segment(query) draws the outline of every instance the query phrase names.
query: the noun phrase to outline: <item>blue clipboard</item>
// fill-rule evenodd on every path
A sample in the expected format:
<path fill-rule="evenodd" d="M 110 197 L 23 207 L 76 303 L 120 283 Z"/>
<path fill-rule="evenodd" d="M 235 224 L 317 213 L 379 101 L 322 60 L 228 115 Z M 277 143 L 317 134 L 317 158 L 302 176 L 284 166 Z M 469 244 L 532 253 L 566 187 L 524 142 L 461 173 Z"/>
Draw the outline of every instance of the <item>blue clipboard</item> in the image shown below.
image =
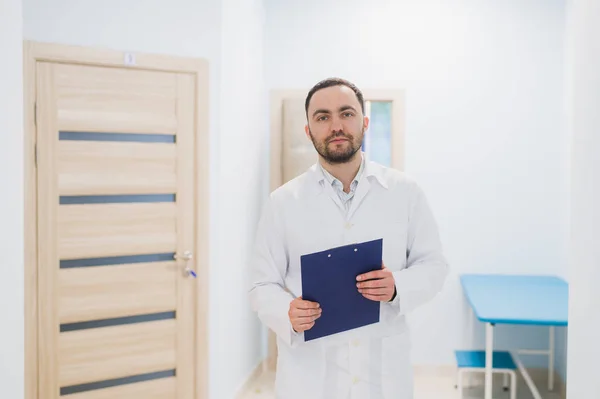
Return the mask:
<path fill-rule="evenodd" d="M 379 239 L 371 241 L 338 247 L 323 251 L 301 256 L 302 299 L 319 303 L 322 309 L 321 317 L 316 320 L 314 325 L 311 329 L 304 332 L 304 340 L 308 341 L 379 322 L 380 314 L 380 302 L 370 300 L 364 297 L 358 291 L 356 277 L 361 274 L 382 268 L 382 253 L 383 239 Z"/>

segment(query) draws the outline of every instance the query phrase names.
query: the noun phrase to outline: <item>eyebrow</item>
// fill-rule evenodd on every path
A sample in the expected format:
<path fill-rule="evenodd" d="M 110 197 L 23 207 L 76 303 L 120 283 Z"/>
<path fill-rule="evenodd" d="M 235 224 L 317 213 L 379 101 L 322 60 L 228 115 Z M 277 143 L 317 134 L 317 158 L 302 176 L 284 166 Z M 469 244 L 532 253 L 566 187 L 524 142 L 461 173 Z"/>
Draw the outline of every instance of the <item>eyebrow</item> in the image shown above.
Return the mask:
<path fill-rule="evenodd" d="M 349 105 L 343 105 L 345 106 L 341 106 L 338 111 L 341 112 L 348 110 L 353 110 L 355 113 L 356 111 L 357 110 L 353 107 Z M 332 111 L 330 111 L 326 109 L 318 109 L 313 113 L 313 117 L 317 115 L 318 114 L 328 114 Z"/>

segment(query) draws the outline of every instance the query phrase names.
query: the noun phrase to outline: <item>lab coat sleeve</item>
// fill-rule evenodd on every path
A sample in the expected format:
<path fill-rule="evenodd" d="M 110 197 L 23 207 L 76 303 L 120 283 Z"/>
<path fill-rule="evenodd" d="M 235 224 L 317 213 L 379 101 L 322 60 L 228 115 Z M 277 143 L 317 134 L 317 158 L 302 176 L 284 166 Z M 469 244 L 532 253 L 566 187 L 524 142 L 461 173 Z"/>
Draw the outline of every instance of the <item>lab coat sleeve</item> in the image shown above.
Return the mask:
<path fill-rule="evenodd" d="M 389 304 L 401 314 L 407 314 L 435 297 L 442 289 L 448 273 L 448 266 L 443 253 L 437 225 L 427 200 L 421 188 L 413 183 L 410 197 L 407 239 L 407 254 L 406 267 L 402 270 L 393 272 L 397 293 L 397 297 Z"/>
<path fill-rule="evenodd" d="M 290 303 L 295 297 L 285 288 L 284 280 L 288 263 L 282 220 L 276 216 L 277 211 L 270 197 L 263 209 L 257 228 L 255 242 L 250 264 L 250 278 L 249 299 L 252 310 L 257 313 L 260 320 L 280 338 L 290 346 L 296 346 L 302 335 L 294 332 L 288 314 Z"/>

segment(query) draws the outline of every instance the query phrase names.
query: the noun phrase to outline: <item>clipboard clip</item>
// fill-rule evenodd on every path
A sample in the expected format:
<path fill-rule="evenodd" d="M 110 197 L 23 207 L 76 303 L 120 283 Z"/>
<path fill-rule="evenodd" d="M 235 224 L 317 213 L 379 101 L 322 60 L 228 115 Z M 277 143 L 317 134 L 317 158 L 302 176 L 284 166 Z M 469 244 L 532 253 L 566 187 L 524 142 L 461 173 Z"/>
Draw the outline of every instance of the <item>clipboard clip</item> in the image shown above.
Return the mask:
<path fill-rule="evenodd" d="M 327 256 L 329 257 L 327 258 L 331 258 L 332 256 L 330 252 Z M 354 248 L 354 252 L 358 252 L 358 248 Z"/>

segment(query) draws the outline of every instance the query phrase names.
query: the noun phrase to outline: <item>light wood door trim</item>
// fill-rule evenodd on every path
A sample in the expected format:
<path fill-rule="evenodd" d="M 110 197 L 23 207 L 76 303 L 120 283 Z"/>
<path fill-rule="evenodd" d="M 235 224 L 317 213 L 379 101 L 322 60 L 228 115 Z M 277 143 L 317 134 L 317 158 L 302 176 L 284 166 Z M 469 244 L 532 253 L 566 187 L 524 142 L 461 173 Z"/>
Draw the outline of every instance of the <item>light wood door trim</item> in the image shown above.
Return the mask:
<path fill-rule="evenodd" d="M 38 253 L 45 255 L 37 259 L 40 265 L 51 265 L 57 263 L 58 255 L 57 237 L 56 230 L 58 215 L 58 205 L 57 178 L 54 154 L 56 150 L 55 141 L 51 132 L 57 131 L 57 127 L 55 102 L 54 65 L 49 63 L 42 62 L 37 65 L 37 78 L 45 85 L 39 88 L 37 101 L 45 103 L 49 105 L 38 113 L 38 121 L 46 130 L 37 135 L 38 156 L 37 162 L 39 166 L 38 179 L 38 211 L 46 216 L 37 220 L 38 236 L 46 238 L 38 241 Z M 56 307 L 48 306 L 46 312 L 39 312 L 37 319 L 39 330 L 46 332 L 39 337 L 39 344 L 42 348 L 46 348 L 43 355 L 38 357 L 39 365 L 39 387 L 55 387 L 59 380 L 59 371 L 56 366 L 59 355 L 56 343 L 58 339 L 58 331 L 55 327 L 58 323 L 58 313 Z M 37 293 L 37 308 L 41 308 L 44 303 L 53 304 L 58 300 L 58 294 L 54 287 L 58 286 L 58 274 L 56 269 L 49 267 L 38 267 L 38 273 L 39 281 Z M 55 201 L 44 200 L 43 195 L 55 199 Z M 32 293 L 25 293 L 28 298 Z"/>
<path fill-rule="evenodd" d="M 194 353 L 195 375 L 185 376 L 196 380 L 196 399 L 208 399 L 208 289 L 209 251 L 208 242 L 209 198 L 209 138 L 208 89 L 209 69 L 207 60 L 162 55 L 139 53 L 129 54 L 117 50 L 28 41 L 24 41 L 24 149 L 25 229 L 24 234 L 25 258 L 25 399 L 37 399 L 40 384 L 44 382 L 38 380 L 38 366 L 46 359 L 38 359 L 38 323 L 54 321 L 58 316 L 53 314 L 38 315 L 38 302 L 53 293 L 40 287 L 42 295 L 38 295 L 38 245 L 49 245 L 37 242 L 37 174 L 36 147 L 37 143 L 36 130 L 36 118 L 52 118 L 51 111 L 35 111 L 37 73 L 48 73 L 51 66 L 38 68 L 40 63 L 68 63 L 84 65 L 124 67 L 126 58 L 135 62 L 126 64 L 128 68 L 156 71 L 186 73 L 186 77 L 180 82 L 180 86 L 193 83 L 193 87 L 187 87 L 182 90 L 192 90 L 196 106 L 194 110 L 195 118 L 193 125 L 185 128 L 193 129 L 194 142 L 189 145 L 196 153 L 190 190 L 194 190 L 196 200 L 193 204 L 197 218 L 190 228 L 196 228 L 196 241 L 193 246 L 197 277 L 195 290 L 185 295 L 195 295 L 196 311 L 196 323 L 189 331 L 195 334 L 196 346 Z M 57 373 L 43 378 L 58 378 Z M 50 140 L 45 145 L 53 145 Z M 49 340 L 54 338 L 44 337 Z"/>
<path fill-rule="evenodd" d="M 194 93 L 193 86 L 193 78 L 188 75 L 178 75 L 177 86 L 178 96 L 177 113 L 180 117 L 177 152 L 178 167 L 179 171 L 177 184 L 180 204 L 177 209 L 179 213 L 177 220 L 184 223 L 178 234 L 177 246 L 177 253 L 181 254 L 193 247 L 194 223 L 186 217 L 186 211 L 193 209 L 194 187 L 189 183 L 193 181 L 194 159 L 193 134 L 188 134 L 193 131 L 193 124 L 187 124 L 192 119 L 185 117 L 194 115 L 193 102 Z M 180 316 L 177 340 L 179 342 L 187 342 L 197 336 L 193 321 L 184 316 L 190 314 L 187 310 L 194 293 L 187 282 L 182 279 L 178 279 L 179 302 L 177 306 L 183 316 Z M 194 362 L 194 355 L 185 347 L 179 344 L 176 354 L 178 362 L 182 366 L 178 369 L 177 376 L 178 385 L 177 390 L 182 397 L 192 399 L 193 393 L 188 390 L 194 382 L 193 368 Z M 200 254 L 198 251 L 194 251 L 194 255 Z"/>
<path fill-rule="evenodd" d="M 25 46 L 29 48 L 29 53 L 38 61 L 73 63 L 83 65 L 110 66 L 123 67 L 126 63 L 125 57 L 129 57 L 130 62 L 127 66 L 134 69 L 142 69 L 167 72 L 181 72 L 195 74 L 202 79 L 207 79 L 208 64 L 206 60 L 168 55 L 164 55 L 132 52 L 124 52 L 111 49 L 94 47 L 25 41 Z"/>

